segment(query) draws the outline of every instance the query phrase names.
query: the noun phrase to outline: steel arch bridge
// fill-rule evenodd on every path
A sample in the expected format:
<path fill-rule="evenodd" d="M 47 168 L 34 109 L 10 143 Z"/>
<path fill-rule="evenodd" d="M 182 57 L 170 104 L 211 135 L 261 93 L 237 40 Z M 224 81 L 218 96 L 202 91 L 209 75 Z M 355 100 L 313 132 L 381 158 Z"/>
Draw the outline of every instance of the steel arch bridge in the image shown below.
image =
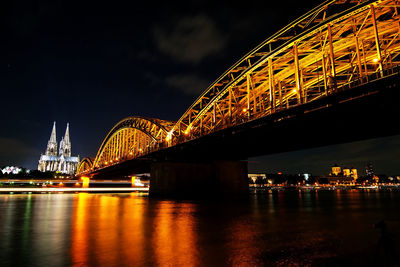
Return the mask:
<path fill-rule="evenodd" d="M 82 173 L 87 172 L 92 170 L 93 166 L 93 164 L 94 158 L 93 158 L 85 157 L 87 158 L 83 158 L 78 165 L 76 173 Z"/>
<path fill-rule="evenodd" d="M 93 168 L 100 168 L 117 161 L 139 157 L 166 147 L 174 146 L 230 127 L 239 125 L 299 106 L 388 76 L 400 62 L 400 4 L 398 0 L 376 1 L 335 0 L 324 2 L 271 36 L 237 62 L 208 87 L 185 112 L 177 122 L 167 122 L 162 120 L 133 117 L 121 121 L 113 128 L 102 143 L 93 164 Z"/>
<path fill-rule="evenodd" d="M 117 123 L 109 132 L 100 147 L 93 163 L 93 167 L 103 167 L 114 163 L 141 156 L 148 153 L 153 150 L 162 147 L 169 130 L 173 128 L 174 122 L 138 117 L 128 117 Z"/>

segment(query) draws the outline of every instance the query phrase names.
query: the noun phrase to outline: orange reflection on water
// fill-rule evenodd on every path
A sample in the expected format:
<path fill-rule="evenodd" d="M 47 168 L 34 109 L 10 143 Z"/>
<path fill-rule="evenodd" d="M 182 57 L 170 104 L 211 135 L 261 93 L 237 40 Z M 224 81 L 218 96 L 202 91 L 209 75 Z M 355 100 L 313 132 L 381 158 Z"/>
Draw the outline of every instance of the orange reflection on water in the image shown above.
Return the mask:
<path fill-rule="evenodd" d="M 158 213 L 154 222 L 154 231 L 152 241 L 152 246 L 156 249 L 154 250 L 157 265 L 180 266 L 194 266 L 198 265 L 197 239 L 195 231 L 195 222 L 193 217 L 194 205 L 189 203 L 176 204 L 169 202 L 162 202 L 157 208 Z"/>
<path fill-rule="evenodd" d="M 72 246 L 71 251 L 73 264 L 84 266 L 88 264 L 88 242 L 87 238 L 88 236 L 89 226 L 87 225 L 88 203 L 87 203 L 90 197 L 88 193 L 79 193 L 76 198 L 74 202 L 74 207 L 72 227 Z"/>
<path fill-rule="evenodd" d="M 197 264 L 195 223 L 193 217 L 193 204 L 177 204 L 173 202 L 162 201 L 150 206 L 148 198 L 140 197 L 136 194 L 120 196 L 79 193 L 75 201 L 72 223 L 71 252 L 73 265 L 86 266 L 86 265 L 117 266 L 170 265 L 179 265 L 192 266 Z"/>
<path fill-rule="evenodd" d="M 121 234 L 125 232 L 124 226 L 120 224 L 119 203 L 120 198 L 115 196 L 102 195 L 95 197 L 96 201 L 95 210 L 98 212 L 92 211 L 92 216 L 96 218 L 91 221 L 93 222 L 97 221 L 91 230 L 96 241 L 91 240 L 92 247 L 96 252 L 96 257 L 100 264 L 104 266 L 110 266 L 117 262 L 120 257 L 121 249 L 120 251 Z"/>
<path fill-rule="evenodd" d="M 145 246 L 146 240 L 145 235 L 147 227 L 147 223 L 144 211 L 147 209 L 147 198 L 139 198 L 132 192 L 132 197 L 127 201 L 122 202 L 121 205 L 122 218 L 120 220 L 120 225 L 123 229 L 123 233 L 121 236 L 121 243 L 127 245 L 121 248 L 122 258 L 125 260 L 122 265 L 129 266 L 143 266 L 146 261 Z"/>

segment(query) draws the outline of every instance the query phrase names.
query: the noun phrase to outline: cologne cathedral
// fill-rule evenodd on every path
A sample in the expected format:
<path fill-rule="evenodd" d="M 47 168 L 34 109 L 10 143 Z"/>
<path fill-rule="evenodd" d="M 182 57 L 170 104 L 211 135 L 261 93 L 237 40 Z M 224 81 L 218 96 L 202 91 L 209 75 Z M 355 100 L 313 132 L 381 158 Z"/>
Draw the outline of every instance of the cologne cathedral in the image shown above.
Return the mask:
<path fill-rule="evenodd" d="M 79 157 L 71 157 L 71 144 L 69 134 L 69 122 L 67 125 L 65 136 L 61 140 L 60 144 L 59 151 L 57 150 L 56 129 L 56 124 L 54 121 L 52 132 L 49 140 L 47 146 L 46 153 L 41 155 L 39 162 L 38 169 L 40 171 L 52 171 L 59 172 L 71 175 L 75 174 L 77 166 L 79 163 Z"/>

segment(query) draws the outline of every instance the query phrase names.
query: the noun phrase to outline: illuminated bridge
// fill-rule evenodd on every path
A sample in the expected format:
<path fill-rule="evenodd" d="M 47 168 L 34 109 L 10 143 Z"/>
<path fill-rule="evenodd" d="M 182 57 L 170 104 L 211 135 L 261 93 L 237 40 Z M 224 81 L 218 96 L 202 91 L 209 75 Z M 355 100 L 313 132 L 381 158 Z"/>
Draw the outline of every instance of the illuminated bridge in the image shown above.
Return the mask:
<path fill-rule="evenodd" d="M 247 184 L 247 164 L 240 161 L 249 157 L 297 149 L 363 139 L 399 133 L 397 100 L 399 96 L 400 35 L 400 5 L 398 1 L 373 1 L 338 0 L 324 2 L 273 35 L 243 57 L 207 88 L 176 122 L 140 117 L 128 117 L 116 124 L 106 136 L 94 159 L 84 158 L 78 168 L 78 176 L 95 177 L 132 174 L 151 170 L 151 192 L 160 193 L 200 190 L 211 187 L 234 192 L 245 192 Z M 386 123 L 387 118 L 393 118 L 391 123 Z"/>

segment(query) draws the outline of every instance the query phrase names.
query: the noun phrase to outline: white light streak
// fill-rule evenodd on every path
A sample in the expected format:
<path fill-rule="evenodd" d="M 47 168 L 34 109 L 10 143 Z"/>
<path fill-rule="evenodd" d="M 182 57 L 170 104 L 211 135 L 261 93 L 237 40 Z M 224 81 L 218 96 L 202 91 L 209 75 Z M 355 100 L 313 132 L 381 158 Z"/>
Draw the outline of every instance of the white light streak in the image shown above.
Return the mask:
<path fill-rule="evenodd" d="M 17 188 L 13 188 L 7 187 L 9 188 L 0 188 L 0 192 L 133 192 L 138 191 L 145 192 L 149 191 L 149 188 L 145 187 L 135 187 L 127 188 L 129 187 L 117 188 L 113 187 L 109 188 L 108 187 L 98 188 L 23 188 L 19 187 Z"/>

